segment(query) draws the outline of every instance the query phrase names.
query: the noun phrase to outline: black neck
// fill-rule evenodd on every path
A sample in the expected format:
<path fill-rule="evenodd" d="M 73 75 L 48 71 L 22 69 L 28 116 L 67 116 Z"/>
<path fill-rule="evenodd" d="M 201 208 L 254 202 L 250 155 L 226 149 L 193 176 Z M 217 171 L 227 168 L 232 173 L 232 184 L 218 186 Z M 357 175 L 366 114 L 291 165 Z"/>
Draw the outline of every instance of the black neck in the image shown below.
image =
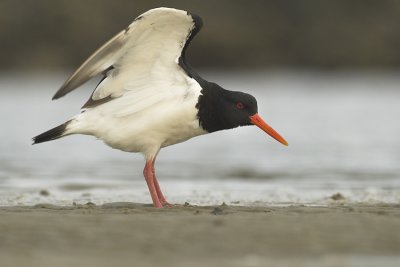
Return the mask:
<path fill-rule="evenodd" d="M 249 123 L 248 114 L 238 114 L 236 110 L 232 110 L 232 107 L 236 99 L 240 101 L 244 94 L 240 92 L 233 92 L 225 89 L 214 83 L 209 82 L 200 77 L 187 63 L 186 58 L 186 52 L 189 45 L 194 37 L 200 30 L 202 26 L 202 20 L 197 16 L 192 14 L 188 14 L 191 15 L 195 26 L 189 34 L 189 37 L 183 48 L 181 56 L 179 59 L 179 64 L 188 76 L 196 80 L 202 88 L 196 107 L 199 110 L 197 115 L 201 127 L 208 132 L 213 132 L 221 130 L 234 128 L 240 126 L 248 125 Z"/>

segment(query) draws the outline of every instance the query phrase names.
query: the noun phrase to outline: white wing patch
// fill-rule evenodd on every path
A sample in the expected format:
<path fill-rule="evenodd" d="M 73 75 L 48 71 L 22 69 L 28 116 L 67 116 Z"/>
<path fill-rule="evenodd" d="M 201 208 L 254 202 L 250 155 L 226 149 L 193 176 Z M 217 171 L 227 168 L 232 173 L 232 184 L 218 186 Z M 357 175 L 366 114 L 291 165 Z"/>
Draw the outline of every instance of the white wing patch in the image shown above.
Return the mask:
<path fill-rule="evenodd" d="M 113 98 L 113 100 L 100 105 L 118 117 L 129 115 L 145 109 L 168 99 L 184 97 L 190 89 L 190 79 L 178 64 L 178 60 L 181 56 L 182 50 L 195 25 L 193 18 L 185 11 L 167 8 L 158 8 L 149 11 L 137 18 L 126 30 L 121 32 L 95 52 L 65 83 L 55 96 L 56 99 L 73 90 L 94 76 L 103 72 L 112 66 L 114 68 L 107 72 L 107 76 L 97 87 L 92 95 L 92 100 L 96 101 L 109 97 Z"/>
<path fill-rule="evenodd" d="M 145 76 L 138 79 L 131 80 L 130 82 L 126 83 L 127 87 L 124 91 L 123 97 L 113 100 L 119 106 L 118 111 L 114 113 L 116 117 L 126 116 L 143 110 L 151 107 L 163 101 L 182 100 L 191 92 L 191 83 L 190 78 L 187 77 L 184 72 L 179 66 L 175 66 L 176 70 L 168 72 L 166 73 L 174 75 L 162 75 L 158 73 L 153 73 L 149 76 Z M 110 102 L 110 105 L 115 104 Z"/>

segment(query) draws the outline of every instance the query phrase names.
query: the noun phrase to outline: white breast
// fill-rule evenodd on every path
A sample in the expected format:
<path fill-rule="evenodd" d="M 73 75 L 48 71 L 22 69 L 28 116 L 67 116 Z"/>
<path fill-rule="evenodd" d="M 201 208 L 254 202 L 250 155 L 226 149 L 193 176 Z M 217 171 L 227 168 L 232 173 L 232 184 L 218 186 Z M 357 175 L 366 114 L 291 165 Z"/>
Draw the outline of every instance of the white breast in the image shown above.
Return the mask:
<path fill-rule="evenodd" d="M 129 97 L 122 96 L 78 115 L 68 127 L 68 134 L 76 133 L 93 135 L 102 140 L 108 145 L 114 148 L 130 152 L 140 152 L 148 156 L 155 156 L 158 152 L 160 148 L 182 142 L 196 136 L 207 133 L 199 124 L 196 105 L 201 89 L 200 85 L 194 79 L 186 78 L 191 81 L 183 82 L 179 84 L 169 85 L 174 87 L 170 91 L 166 84 L 162 90 L 166 94 L 156 102 L 151 97 L 146 101 L 153 104 L 143 105 L 141 109 L 132 104 Z M 131 105 L 136 108 L 126 114 L 126 109 Z M 138 94 L 135 96 L 145 102 L 147 98 Z M 147 90 L 142 90 L 146 94 Z M 168 97 L 166 93 L 169 92 Z"/>

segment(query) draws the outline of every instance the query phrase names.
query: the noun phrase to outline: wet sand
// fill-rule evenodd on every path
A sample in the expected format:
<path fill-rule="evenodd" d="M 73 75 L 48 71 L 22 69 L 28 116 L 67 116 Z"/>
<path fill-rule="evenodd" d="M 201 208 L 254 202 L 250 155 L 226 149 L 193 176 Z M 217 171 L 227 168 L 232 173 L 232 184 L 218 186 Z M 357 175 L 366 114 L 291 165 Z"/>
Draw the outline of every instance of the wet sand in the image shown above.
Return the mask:
<path fill-rule="evenodd" d="M 325 207 L 292 206 L 286 207 L 245 207 L 224 205 L 211 207 L 181 206 L 159 210 L 147 205 L 130 203 L 111 203 L 100 206 L 89 204 L 64 207 L 42 204 L 31 207 L 0 207 L 0 266 L 172 266 L 331 266 L 397 266 L 400 261 L 400 205 L 371 205 L 335 204 Z"/>

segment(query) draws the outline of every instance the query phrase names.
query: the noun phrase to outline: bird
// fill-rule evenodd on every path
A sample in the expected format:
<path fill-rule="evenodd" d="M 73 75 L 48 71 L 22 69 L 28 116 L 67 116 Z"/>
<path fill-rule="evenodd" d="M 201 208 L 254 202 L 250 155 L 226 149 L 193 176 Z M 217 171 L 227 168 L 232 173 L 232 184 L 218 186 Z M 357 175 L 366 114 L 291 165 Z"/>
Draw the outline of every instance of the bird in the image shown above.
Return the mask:
<path fill-rule="evenodd" d="M 226 130 L 244 126 L 255 125 L 282 144 L 288 146 L 287 141 L 272 128 L 259 116 L 257 102 L 254 96 L 247 93 L 228 90 L 213 82 L 208 81 L 199 76 L 187 62 L 187 50 L 190 43 L 203 26 L 203 21 L 199 16 L 180 9 L 161 7 L 149 10 L 136 18 L 130 25 L 112 38 L 91 55 L 63 84 L 53 97 L 53 100 L 61 98 L 94 77 L 102 75 L 102 79 L 82 107 L 80 113 L 60 125 L 32 138 L 34 144 L 42 143 L 75 134 L 91 135 L 101 140 L 110 147 L 124 151 L 143 154 L 145 159 L 143 174 L 148 187 L 153 204 L 155 208 L 171 207 L 160 188 L 155 169 L 155 160 L 161 148 L 183 142 L 194 137 L 222 130 Z"/>

